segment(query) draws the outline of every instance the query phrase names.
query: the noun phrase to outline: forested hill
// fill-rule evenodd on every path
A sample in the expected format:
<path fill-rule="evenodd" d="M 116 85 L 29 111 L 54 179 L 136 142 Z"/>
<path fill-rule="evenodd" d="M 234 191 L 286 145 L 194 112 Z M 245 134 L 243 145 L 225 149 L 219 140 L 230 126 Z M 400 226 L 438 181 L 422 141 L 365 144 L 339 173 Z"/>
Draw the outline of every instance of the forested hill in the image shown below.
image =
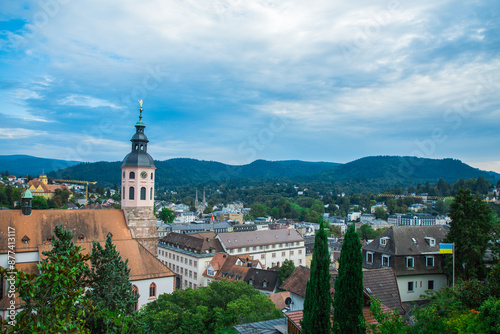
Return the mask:
<path fill-rule="evenodd" d="M 285 161 L 273 161 L 257 160 L 249 164 L 239 166 L 229 165 L 217 162 L 183 158 L 178 158 L 155 162 L 157 168 L 156 175 L 156 184 L 158 188 L 165 189 L 181 186 L 188 186 L 211 183 L 216 186 L 233 182 L 239 180 L 238 184 L 245 185 L 246 180 L 268 182 L 266 181 L 309 182 L 336 185 L 351 191 L 384 191 L 387 187 L 414 185 L 428 181 L 435 184 L 441 177 L 444 181 L 452 183 L 460 179 L 466 179 L 482 177 L 496 185 L 495 179 L 500 180 L 500 174 L 482 171 L 474 168 L 458 160 L 452 159 L 435 159 L 408 157 L 386 156 L 375 156 L 363 158 L 344 164 L 325 162 L 307 162 L 295 160 Z M 121 162 L 109 162 L 81 163 L 47 174 L 53 178 L 67 178 L 80 180 L 97 181 L 99 185 L 106 187 L 120 184 L 120 168 Z M 3 168 L 16 175 L 22 175 L 11 165 L 6 164 Z"/>
<path fill-rule="evenodd" d="M 4 172 L 7 171 L 12 175 L 21 176 L 31 175 L 32 176 L 36 176 L 44 172 L 46 173 L 64 168 L 80 163 L 77 161 L 69 161 L 63 160 L 42 158 L 25 155 L 0 155 L 0 171 Z"/>
<path fill-rule="evenodd" d="M 262 179 L 279 178 L 284 179 L 296 177 L 315 175 L 340 164 L 327 162 L 307 162 L 294 160 L 286 161 L 273 161 L 257 160 L 249 164 L 240 166 L 228 165 L 219 162 L 182 158 L 176 158 L 163 161 L 154 161 L 157 168 L 156 175 L 156 185 L 162 188 L 211 182 L 218 184 L 241 179 Z M 82 180 L 96 181 L 103 186 L 112 186 L 121 182 L 119 169 L 122 162 L 97 162 L 95 163 L 84 163 L 69 167 L 56 172 L 49 173 L 49 177 L 58 178 L 68 178 Z"/>
<path fill-rule="evenodd" d="M 482 177 L 488 180 L 500 179 L 500 175 L 495 173 L 489 173 L 472 167 L 456 159 L 436 159 L 409 157 L 387 156 L 373 156 L 359 159 L 324 171 L 317 176 L 317 180 L 333 182 L 352 181 L 360 182 L 377 180 L 380 181 L 387 180 L 389 186 L 397 184 L 406 185 L 421 183 L 428 181 L 432 183 L 436 182 L 441 178 L 445 181 L 452 183 L 460 179 L 466 179 Z"/>

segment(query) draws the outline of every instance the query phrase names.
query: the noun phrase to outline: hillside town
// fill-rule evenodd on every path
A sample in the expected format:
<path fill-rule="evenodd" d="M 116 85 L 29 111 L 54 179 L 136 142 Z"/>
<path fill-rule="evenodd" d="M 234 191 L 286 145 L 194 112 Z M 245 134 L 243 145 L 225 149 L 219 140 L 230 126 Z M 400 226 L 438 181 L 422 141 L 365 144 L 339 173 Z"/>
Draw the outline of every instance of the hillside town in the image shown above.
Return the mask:
<path fill-rule="evenodd" d="M 244 284 L 260 295 L 266 296 L 268 304 L 280 312 L 267 320 L 232 324 L 238 333 L 301 333 L 307 310 L 307 286 L 319 260 L 315 258 L 320 234 L 325 234 L 326 264 L 332 290 L 328 292 L 335 302 L 335 290 L 345 264 L 342 259 L 345 239 L 355 235 L 362 272 L 363 316 L 367 325 L 375 331 L 382 320 L 370 305 L 376 301 L 385 312 L 393 312 L 403 322 L 411 322 L 413 309 L 429 303 L 429 292 L 438 292 L 455 285 L 455 276 L 450 274 L 448 253 L 443 251 L 453 227 L 453 214 L 428 214 L 439 202 L 426 194 L 385 194 L 391 199 L 410 197 L 419 199 L 417 203 L 409 205 L 404 213 L 392 213 L 385 200 L 368 207 L 352 205 L 345 216 L 331 215 L 320 207 L 322 216 L 320 222 L 300 221 L 285 217 L 259 216 L 258 206 L 247 207 L 240 201 L 228 203 L 209 203 L 205 191 L 196 191 L 194 203 L 175 203 L 155 199 L 155 162 L 149 153 L 141 106 L 139 119 L 136 124 L 130 152 L 123 160 L 120 172 L 122 181 L 118 189 L 97 189 L 93 181 L 51 180 L 44 173 L 35 178 L 3 175 L 2 186 L 9 191 L 11 206 L 0 209 L 0 266 L 7 270 L 39 275 L 44 271 L 40 264 L 45 262 L 63 228 L 71 232 L 71 241 L 87 254 L 98 245 L 112 243 L 129 269 L 128 279 L 134 299 L 133 310 L 146 313 L 149 304 L 177 291 L 203 290 L 220 281 Z M 27 306 L 20 293 L 9 294 L 15 287 L 14 281 L 2 278 L 2 294 L 0 302 L 0 313 L 6 329 Z M 498 201 L 499 188 L 493 187 L 488 190 L 489 197 L 478 200 Z M 481 255 L 487 263 L 494 264 L 494 248 Z"/>

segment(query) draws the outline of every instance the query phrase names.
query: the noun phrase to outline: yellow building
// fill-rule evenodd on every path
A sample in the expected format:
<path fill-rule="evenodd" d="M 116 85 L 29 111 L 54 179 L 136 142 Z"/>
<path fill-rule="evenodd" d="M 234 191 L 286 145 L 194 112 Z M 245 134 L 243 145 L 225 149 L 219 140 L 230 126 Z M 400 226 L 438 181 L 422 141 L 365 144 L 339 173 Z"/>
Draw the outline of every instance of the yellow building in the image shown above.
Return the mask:
<path fill-rule="evenodd" d="M 52 198 L 55 194 L 55 189 L 61 189 L 61 190 L 65 189 L 71 191 L 64 185 L 56 185 L 48 184 L 48 180 L 47 175 L 43 174 L 38 177 L 28 182 L 29 189 L 33 196 L 42 196 L 46 199 Z"/>
<path fill-rule="evenodd" d="M 243 221 L 243 216 L 242 214 L 230 213 L 221 213 L 219 217 L 218 216 L 219 221 L 223 221 L 228 220 L 238 221 L 240 223 L 244 222 Z"/>

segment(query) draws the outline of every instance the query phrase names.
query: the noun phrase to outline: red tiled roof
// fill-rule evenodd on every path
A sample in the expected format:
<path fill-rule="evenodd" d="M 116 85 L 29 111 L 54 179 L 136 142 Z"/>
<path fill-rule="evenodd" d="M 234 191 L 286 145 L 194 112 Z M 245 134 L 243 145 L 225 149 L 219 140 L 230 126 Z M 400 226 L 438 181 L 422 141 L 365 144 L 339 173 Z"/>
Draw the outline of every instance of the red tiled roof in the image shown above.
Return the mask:
<path fill-rule="evenodd" d="M 290 292 L 286 291 L 283 292 L 280 292 L 273 294 L 268 295 L 268 297 L 275 305 L 278 309 L 282 310 L 288 306 L 285 304 L 285 300 L 290 297 Z"/>

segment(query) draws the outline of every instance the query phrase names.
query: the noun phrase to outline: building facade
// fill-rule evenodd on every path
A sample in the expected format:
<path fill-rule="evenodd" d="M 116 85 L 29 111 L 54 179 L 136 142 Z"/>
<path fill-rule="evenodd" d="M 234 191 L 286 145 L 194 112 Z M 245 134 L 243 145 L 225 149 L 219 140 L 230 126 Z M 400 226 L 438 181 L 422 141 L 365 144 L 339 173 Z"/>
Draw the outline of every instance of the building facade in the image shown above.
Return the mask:
<path fill-rule="evenodd" d="M 260 261 L 265 268 L 272 268 L 281 265 L 286 259 L 293 261 L 296 266 L 305 265 L 305 246 L 303 237 L 294 229 L 282 229 L 278 230 L 237 232 L 229 233 L 220 233 L 216 237 L 220 242 L 225 252 L 232 255 L 238 255 L 247 254 Z"/>

